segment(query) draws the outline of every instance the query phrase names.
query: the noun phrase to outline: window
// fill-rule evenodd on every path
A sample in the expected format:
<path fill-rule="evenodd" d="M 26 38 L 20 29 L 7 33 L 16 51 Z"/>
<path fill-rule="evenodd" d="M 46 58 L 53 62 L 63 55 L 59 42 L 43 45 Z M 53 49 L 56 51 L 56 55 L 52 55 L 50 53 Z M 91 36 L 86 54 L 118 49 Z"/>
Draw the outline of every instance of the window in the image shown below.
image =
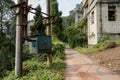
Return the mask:
<path fill-rule="evenodd" d="M 108 20 L 111 21 L 115 21 L 116 19 L 116 6 L 114 5 L 108 5 Z"/>
<path fill-rule="evenodd" d="M 91 23 L 94 23 L 94 10 L 91 14 Z"/>

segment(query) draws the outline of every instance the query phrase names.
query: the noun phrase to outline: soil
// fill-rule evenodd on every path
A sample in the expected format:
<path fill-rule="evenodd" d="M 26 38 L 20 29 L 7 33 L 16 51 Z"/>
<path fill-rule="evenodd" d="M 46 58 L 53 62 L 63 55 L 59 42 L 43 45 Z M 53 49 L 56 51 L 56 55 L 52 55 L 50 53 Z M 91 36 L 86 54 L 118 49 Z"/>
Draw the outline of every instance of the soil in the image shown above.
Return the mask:
<path fill-rule="evenodd" d="M 103 66 L 113 72 L 119 75 L 120 77 L 120 47 L 114 47 L 116 48 L 111 48 L 100 52 L 96 52 L 85 54 L 85 55 L 98 63 L 102 66 Z"/>
<path fill-rule="evenodd" d="M 115 73 L 113 73 L 105 68 L 101 66 L 96 62 L 94 61 L 98 61 L 104 63 L 106 63 L 106 61 L 104 62 L 103 61 L 101 57 L 105 56 L 104 55 L 97 53 L 90 53 L 85 55 L 81 54 L 74 50 L 69 48 L 68 47 L 65 51 L 66 55 L 66 62 L 67 66 L 66 70 L 64 74 L 65 77 L 64 80 L 120 80 L 120 77 Z M 103 58 L 107 58 L 105 59 L 109 60 L 108 58 L 107 54 L 106 57 Z M 111 62 L 109 61 L 109 65 L 112 65 L 112 62 L 111 64 L 112 61 Z M 110 60 L 114 60 L 112 58 Z M 115 61 L 117 59 L 116 57 Z M 90 58 L 92 59 L 89 59 Z"/>

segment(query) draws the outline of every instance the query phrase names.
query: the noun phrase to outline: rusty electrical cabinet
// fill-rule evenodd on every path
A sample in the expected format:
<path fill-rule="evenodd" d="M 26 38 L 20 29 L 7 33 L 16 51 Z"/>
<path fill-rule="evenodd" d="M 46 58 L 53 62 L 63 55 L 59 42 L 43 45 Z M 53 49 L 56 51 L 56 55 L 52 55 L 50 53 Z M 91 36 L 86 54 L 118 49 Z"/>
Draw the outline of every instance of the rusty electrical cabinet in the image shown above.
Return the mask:
<path fill-rule="evenodd" d="M 35 37 L 36 41 L 32 42 L 32 48 L 34 48 L 35 49 L 37 53 L 47 53 L 51 52 L 52 45 L 51 36 L 41 35 L 39 35 Z"/>
<path fill-rule="evenodd" d="M 46 35 L 43 36 L 40 35 L 38 36 L 37 37 L 38 50 L 38 53 L 47 53 L 51 52 L 52 45 L 51 36 L 44 36 Z"/>

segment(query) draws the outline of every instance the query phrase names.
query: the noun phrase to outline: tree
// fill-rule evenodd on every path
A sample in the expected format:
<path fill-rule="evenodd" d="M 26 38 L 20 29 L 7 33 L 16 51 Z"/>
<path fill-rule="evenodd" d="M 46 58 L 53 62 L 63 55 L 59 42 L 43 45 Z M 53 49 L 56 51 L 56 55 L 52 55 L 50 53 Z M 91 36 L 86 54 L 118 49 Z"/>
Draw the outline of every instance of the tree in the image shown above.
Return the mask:
<path fill-rule="evenodd" d="M 11 12 L 9 8 L 11 7 L 9 6 L 16 4 L 11 0 L 0 0 L 0 32 L 2 36 L 4 34 L 2 33 L 6 33 L 2 31 L 5 31 L 3 30 L 7 28 L 5 28 L 5 24 L 8 20 L 9 22 L 9 19 L 12 17 Z"/>
<path fill-rule="evenodd" d="M 1 41 L 0 46 L 0 66 L 1 64 L 0 69 L 0 77 L 4 77 L 6 74 L 6 70 L 10 70 L 13 69 L 14 65 L 14 51 L 15 53 L 14 48 L 15 47 L 14 42 L 15 40 L 14 39 L 15 35 L 14 37 L 15 32 L 14 34 L 15 30 L 15 18 L 13 18 L 13 14 L 12 16 L 11 12 L 9 8 L 11 8 L 9 7 L 15 4 L 12 0 L 0 0 L 0 43 Z"/>
<path fill-rule="evenodd" d="M 87 19 L 83 19 L 76 27 L 75 24 L 75 15 L 77 11 L 80 11 L 81 13 L 82 3 L 78 4 L 76 4 L 76 7 L 68 13 L 71 14 L 65 17 L 61 17 L 63 18 L 63 27 L 64 25 L 63 30 L 66 42 L 68 42 L 71 47 L 81 46 L 82 48 L 83 45 L 87 45 Z"/>
<path fill-rule="evenodd" d="M 43 23 L 42 19 L 41 8 L 39 4 L 36 8 L 37 11 L 36 12 L 34 19 L 34 24 L 30 27 L 31 29 L 31 33 L 32 31 L 31 35 L 39 35 L 37 34 L 41 35 L 45 35 L 45 25 Z"/>
<path fill-rule="evenodd" d="M 68 31 L 67 30 L 68 41 L 69 45 L 73 48 L 77 47 L 78 46 L 83 47 L 87 45 L 87 35 L 81 28 L 77 27 L 76 28 L 74 23 L 72 26 L 67 29 Z"/>
<path fill-rule="evenodd" d="M 75 11 L 80 11 L 82 7 L 83 3 L 81 2 L 80 4 L 76 4 Z"/>
<path fill-rule="evenodd" d="M 67 37 L 67 31 L 68 27 L 70 27 L 74 22 L 75 24 L 75 13 L 71 13 L 69 16 L 63 17 L 62 16 L 63 22 L 62 21 L 63 28 L 64 40 L 64 42 L 68 42 Z"/>
<path fill-rule="evenodd" d="M 51 11 L 53 16 L 56 16 L 57 18 L 55 22 L 53 22 L 52 27 L 53 34 L 61 40 L 63 40 L 63 27 L 62 23 L 63 21 L 61 16 L 62 14 L 61 10 L 60 12 L 58 8 L 58 4 L 57 0 L 52 0 L 52 11 Z"/>

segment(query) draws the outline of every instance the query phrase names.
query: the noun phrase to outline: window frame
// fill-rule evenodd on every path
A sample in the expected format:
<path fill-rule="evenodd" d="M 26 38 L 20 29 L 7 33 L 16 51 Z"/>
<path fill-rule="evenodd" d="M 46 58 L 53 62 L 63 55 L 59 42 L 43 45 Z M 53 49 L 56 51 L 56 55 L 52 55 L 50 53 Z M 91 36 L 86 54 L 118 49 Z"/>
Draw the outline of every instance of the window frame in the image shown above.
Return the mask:
<path fill-rule="evenodd" d="M 110 4 L 108 4 L 108 21 L 116 21 L 116 5 Z"/>
<path fill-rule="evenodd" d="M 91 13 L 91 22 L 93 25 L 95 21 L 94 17 L 95 19 L 94 12 L 93 10 Z"/>

